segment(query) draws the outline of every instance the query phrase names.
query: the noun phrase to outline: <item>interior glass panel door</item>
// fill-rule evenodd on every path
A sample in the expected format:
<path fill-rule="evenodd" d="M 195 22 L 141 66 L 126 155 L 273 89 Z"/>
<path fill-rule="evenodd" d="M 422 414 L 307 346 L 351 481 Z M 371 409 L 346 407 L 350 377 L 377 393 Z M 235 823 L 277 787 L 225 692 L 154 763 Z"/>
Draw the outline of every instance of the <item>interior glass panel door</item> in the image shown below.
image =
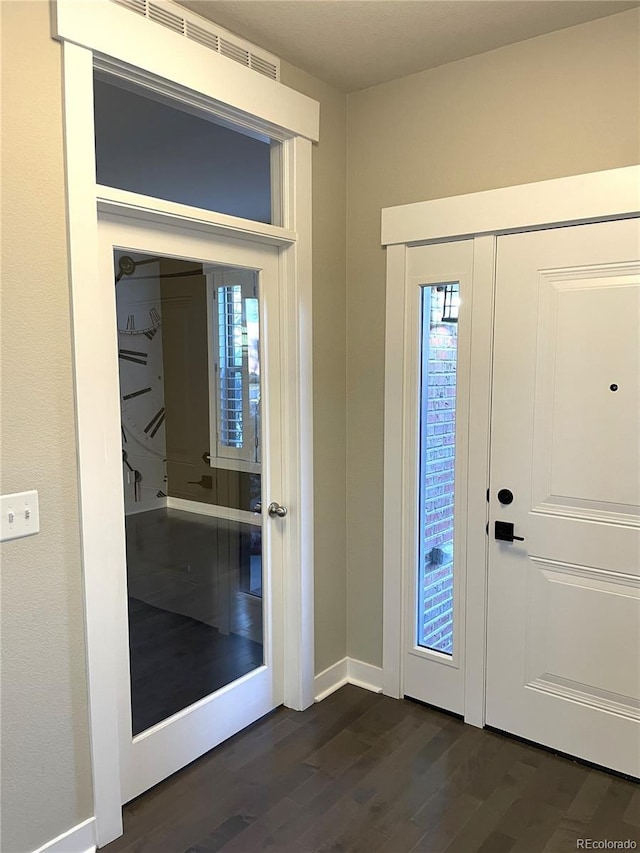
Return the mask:
<path fill-rule="evenodd" d="M 277 250 L 232 240 L 173 233 L 149 225 L 131 226 L 107 216 L 102 222 L 103 254 L 113 292 L 117 343 L 118 404 L 123 514 L 123 605 L 120 713 L 123 803 L 278 705 L 281 699 L 279 617 L 282 540 L 287 519 L 271 520 L 264 530 L 262 510 L 267 492 L 279 497 L 279 407 Z"/>

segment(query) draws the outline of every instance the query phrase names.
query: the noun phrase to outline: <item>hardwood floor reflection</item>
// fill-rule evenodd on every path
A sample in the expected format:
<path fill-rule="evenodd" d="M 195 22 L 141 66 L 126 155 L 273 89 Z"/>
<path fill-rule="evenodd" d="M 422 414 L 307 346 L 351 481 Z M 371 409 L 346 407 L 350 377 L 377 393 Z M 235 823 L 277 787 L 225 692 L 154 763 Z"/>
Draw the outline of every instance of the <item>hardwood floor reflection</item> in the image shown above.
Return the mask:
<path fill-rule="evenodd" d="M 126 517 L 133 735 L 137 734 L 261 665 L 263 661 L 262 630 L 262 587 L 259 527 L 170 509 L 159 509 Z"/>

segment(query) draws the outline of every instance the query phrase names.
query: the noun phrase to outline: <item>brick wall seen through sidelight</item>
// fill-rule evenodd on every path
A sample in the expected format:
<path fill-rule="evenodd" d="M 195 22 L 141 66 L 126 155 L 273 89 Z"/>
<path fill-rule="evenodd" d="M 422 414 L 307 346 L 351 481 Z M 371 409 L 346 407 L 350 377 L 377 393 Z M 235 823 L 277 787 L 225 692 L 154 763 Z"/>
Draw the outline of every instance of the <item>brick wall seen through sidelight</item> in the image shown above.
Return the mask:
<path fill-rule="evenodd" d="M 419 644 L 451 655 L 453 648 L 453 535 L 457 337 L 457 324 L 453 322 L 442 322 L 443 308 L 443 290 L 434 286 L 423 289 L 423 337 L 421 413 L 422 424 L 421 460 L 422 512 L 419 587 Z"/>

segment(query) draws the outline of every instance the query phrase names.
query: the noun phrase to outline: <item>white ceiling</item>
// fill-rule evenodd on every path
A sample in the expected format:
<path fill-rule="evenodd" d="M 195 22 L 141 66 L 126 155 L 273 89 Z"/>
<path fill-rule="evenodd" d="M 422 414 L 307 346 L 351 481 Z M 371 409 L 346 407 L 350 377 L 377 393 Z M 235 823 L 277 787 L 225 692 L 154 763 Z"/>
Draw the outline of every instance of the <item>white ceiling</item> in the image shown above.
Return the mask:
<path fill-rule="evenodd" d="M 346 92 L 354 91 L 540 35 L 639 6 L 640 0 L 178 0 L 186 7 Z"/>

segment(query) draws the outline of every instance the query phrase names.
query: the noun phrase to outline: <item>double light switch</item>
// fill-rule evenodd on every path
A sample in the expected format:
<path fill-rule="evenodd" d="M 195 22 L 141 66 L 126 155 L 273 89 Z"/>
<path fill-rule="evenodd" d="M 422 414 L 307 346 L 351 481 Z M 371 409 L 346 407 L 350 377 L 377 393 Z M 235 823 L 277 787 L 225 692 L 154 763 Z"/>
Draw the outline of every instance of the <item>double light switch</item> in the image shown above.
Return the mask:
<path fill-rule="evenodd" d="M 0 536 L 0 542 L 32 535 L 39 532 L 39 515 L 38 492 L 34 490 L 25 492 L 6 495 L 0 497 L 0 511 L 1 515 Z"/>

